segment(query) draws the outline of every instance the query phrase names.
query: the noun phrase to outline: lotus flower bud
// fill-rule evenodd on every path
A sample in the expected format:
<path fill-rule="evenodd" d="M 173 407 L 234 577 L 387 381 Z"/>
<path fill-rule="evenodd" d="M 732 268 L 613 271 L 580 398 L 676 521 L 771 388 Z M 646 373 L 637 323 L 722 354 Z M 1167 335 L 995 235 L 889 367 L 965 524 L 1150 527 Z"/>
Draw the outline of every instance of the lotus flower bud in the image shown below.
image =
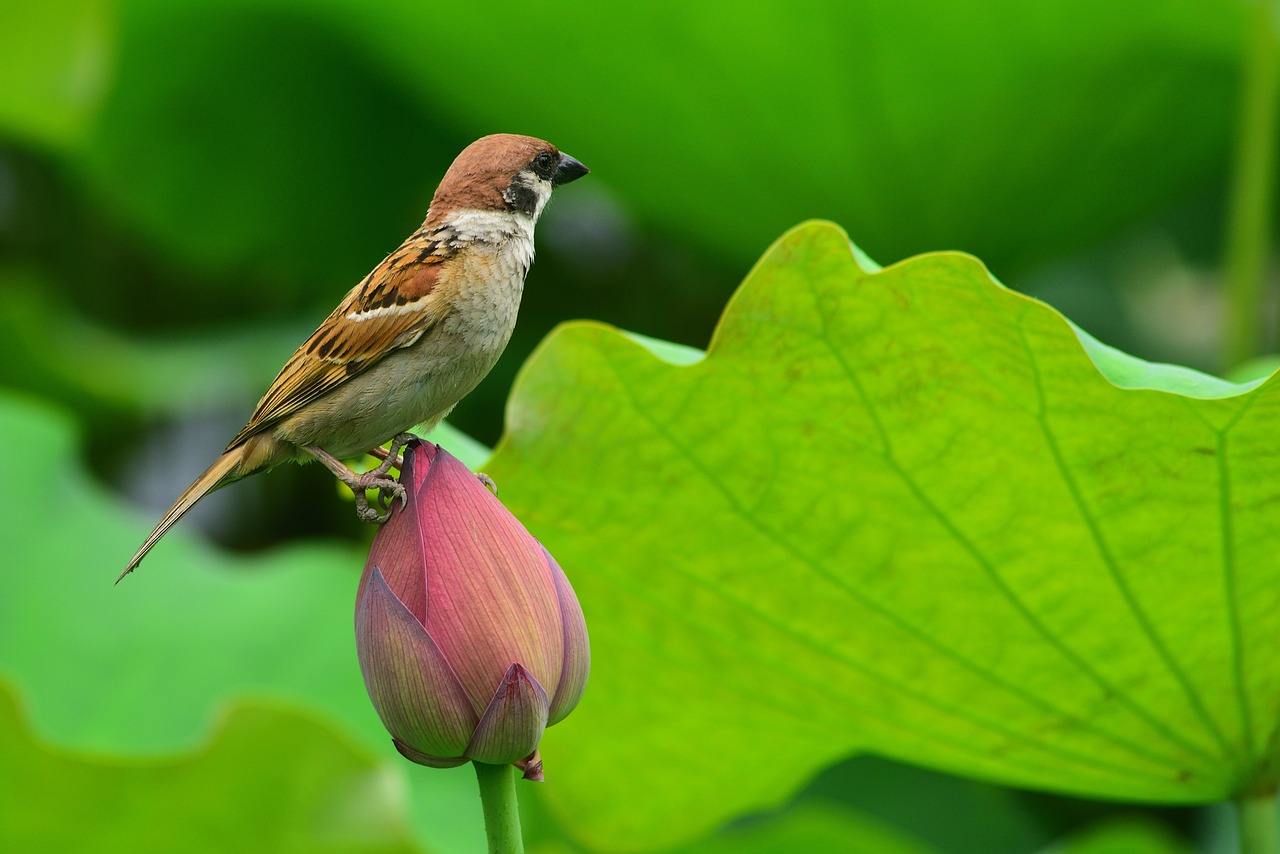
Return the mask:
<path fill-rule="evenodd" d="M 451 767 L 470 760 L 492 764 L 517 763 L 529 778 L 540 779 L 541 764 L 535 753 L 544 729 L 566 717 L 582 696 L 589 670 L 589 646 L 584 618 L 571 585 L 555 561 L 469 469 L 438 446 L 413 441 L 405 450 L 401 476 L 407 495 L 375 537 L 359 588 L 355 619 L 358 658 L 370 699 L 401 753 L 413 761 L 435 767 Z"/>

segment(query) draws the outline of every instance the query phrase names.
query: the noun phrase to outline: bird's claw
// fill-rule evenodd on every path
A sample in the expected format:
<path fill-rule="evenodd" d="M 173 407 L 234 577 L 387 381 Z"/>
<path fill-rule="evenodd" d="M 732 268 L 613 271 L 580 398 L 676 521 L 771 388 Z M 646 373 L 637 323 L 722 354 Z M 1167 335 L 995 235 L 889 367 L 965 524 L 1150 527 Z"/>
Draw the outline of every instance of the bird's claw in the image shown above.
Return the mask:
<path fill-rule="evenodd" d="M 355 484 L 348 484 L 353 489 L 358 517 L 363 521 L 382 525 L 389 519 L 396 499 L 400 500 L 402 504 L 407 503 L 407 493 L 405 487 L 393 478 L 372 476 L 373 471 L 354 477 Z M 370 504 L 366 491 L 377 488 L 376 507 Z"/>
<path fill-rule="evenodd" d="M 482 472 L 478 472 L 474 474 L 480 482 L 496 497 L 498 493 L 498 489 L 494 480 L 486 474 Z"/>
<path fill-rule="evenodd" d="M 355 498 L 357 515 L 363 521 L 376 524 L 383 524 L 389 520 L 395 500 L 399 499 L 403 504 L 407 503 L 407 494 L 403 485 L 389 473 L 392 469 L 401 470 L 403 465 L 403 457 L 400 452 L 404 446 L 417 437 L 410 433 L 401 433 L 391 440 L 389 450 L 380 447 L 370 450 L 371 454 L 382 460 L 376 468 L 359 475 L 350 472 L 349 477 L 338 475 L 352 490 Z M 370 503 L 367 491 L 377 489 L 374 505 Z"/>
<path fill-rule="evenodd" d="M 383 524 L 389 517 L 389 513 L 384 514 L 370 506 L 367 497 L 362 493 L 357 492 L 355 496 L 356 512 L 359 519 L 364 522 L 375 524 Z"/>
<path fill-rule="evenodd" d="M 401 469 L 404 460 L 399 451 L 407 444 L 418 437 L 410 433 L 402 433 L 392 438 L 389 449 L 376 448 L 369 452 L 381 458 L 382 462 L 375 468 L 362 474 L 356 474 L 319 446 L 310 446 L 306 448 L 353 492 L 358 517 L 363 521 L 378 524 L 382 524 L 389 520 L 396 499 L 400 499 L 402 504 L 407 504 L 407 493 L 405 487 L 389 473 L 392 468 Z M 371 505 L 367 493 L 371 490 L 377 490 L 376 506 Z"/>
<path fill-rule="evenodd" d="M 407 493 L 405 487 L 397 481 L 388 486 L 383 486 L 379 488 L 377 500 L 380 507 L 389 516 L 392 507 L 398 498 L 402 503 L 402 506 L 407 503 Z"/>

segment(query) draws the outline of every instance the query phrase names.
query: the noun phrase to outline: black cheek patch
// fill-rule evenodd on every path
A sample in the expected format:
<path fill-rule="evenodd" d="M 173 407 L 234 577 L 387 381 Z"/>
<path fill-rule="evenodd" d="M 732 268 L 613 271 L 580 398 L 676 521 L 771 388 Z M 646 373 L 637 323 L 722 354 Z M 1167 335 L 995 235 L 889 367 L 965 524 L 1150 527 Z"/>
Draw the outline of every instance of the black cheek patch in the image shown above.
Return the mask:
<path fill-rule="evenodd" d="M 504 195 L 511 208 L 531 216 L 535 214 L 537 209 L 538 195 L 535 190 L 522 183 L 517 179 L 511 183 Z"/>

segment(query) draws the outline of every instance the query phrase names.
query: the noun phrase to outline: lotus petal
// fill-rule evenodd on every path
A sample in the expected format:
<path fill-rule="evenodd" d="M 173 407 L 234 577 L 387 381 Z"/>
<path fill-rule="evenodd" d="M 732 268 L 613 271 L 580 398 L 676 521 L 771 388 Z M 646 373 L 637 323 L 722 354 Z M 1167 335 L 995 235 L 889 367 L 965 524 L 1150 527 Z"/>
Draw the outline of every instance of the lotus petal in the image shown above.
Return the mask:
<path fill-rule="evenodd" d="M 555 724 L 566 717 L 577 705 L 585 689 L 590 669 L 590 648 L 585 619 L 579 602 L 566 575 L 547 550 L 543 548 L 543 553 L 551 572 L 560 609 L 564 640 L 564 651 L 560 680 L 554 692 L 549 712 L 548 726 Z"/>
<path fill-rule="evenodd" d="M 412 442 L 405 448 L 399 480 L 406 490 L 404 502 L 394 502 L 390 519 L 379 528 L 373 541 L 365 568 L 366 574 L 373 565 L 381 569 L 388 585 L 414 616 L 425 626 L 427 609 L 426 559 L 425 546 L 415 509 L 425 480 L 433 467 L 433 460 L 439 451 L 436 445 Z"/>
<path fill-rule="evenodd" d="M 539 544 L 469 469 L 442 449 L 437 454 L 412 506 L 426 558 L 427 599 L 430 603 L 424 624 L 453 668 L 477 711 L 484 709 L 493 692 L 494 679 L 517 661 L 542 684 L 557 686 L 561 678 L 562 638 L 561 616 L 553 581 Z"/>
<path fill-rule="evenodd" d="M 548 700 L 545 691 L 535 678 L 520 664 L 516 663 L 510 666 L 492 697 L 476 728 L 470 744 L 466 747 L 466 755 L 473 760 L 490 764 L 510 764 L 529 756 L 536 748 L 546 727 L 548 715 Z"/>
<path fill-rule="evenodd" d="M 465 757 L 447 758 L 432 756 L 416 750 L 397 739 L 393 737 L 393 742 L 398 751 L 406 758 L 418 764 L 430 767 L 443 768 L 455 767 L 470 761 Z"/>
<path fill-rule="evenodd" d="M 416 618 L 391 590 L 378 567 L 372 567 L 361 590 L 356 616 L 357 653 L 368 693 L 384 725 L 393 737 L 423 754 L 444 757 L 461 757 L 477 721 L 477 716 L 452 669 L 433 640 Z"/>

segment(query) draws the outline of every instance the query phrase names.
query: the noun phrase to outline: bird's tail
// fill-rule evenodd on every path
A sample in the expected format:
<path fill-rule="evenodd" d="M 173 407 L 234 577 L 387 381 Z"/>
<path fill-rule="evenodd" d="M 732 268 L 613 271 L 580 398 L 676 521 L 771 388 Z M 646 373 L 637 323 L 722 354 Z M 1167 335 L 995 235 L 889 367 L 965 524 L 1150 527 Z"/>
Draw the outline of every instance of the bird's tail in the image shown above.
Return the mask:
<path fill-rule="evenodd" d="M 246 445 L 238 445 L 224 453 L 179 496 L 129 562 L 127 566 L 117 579 L 116 584 L 136 568 L 153 546 L 198 502 L 209 493 L 242 477 L 247 473 L 240 469 L 248 453 Z"/>

